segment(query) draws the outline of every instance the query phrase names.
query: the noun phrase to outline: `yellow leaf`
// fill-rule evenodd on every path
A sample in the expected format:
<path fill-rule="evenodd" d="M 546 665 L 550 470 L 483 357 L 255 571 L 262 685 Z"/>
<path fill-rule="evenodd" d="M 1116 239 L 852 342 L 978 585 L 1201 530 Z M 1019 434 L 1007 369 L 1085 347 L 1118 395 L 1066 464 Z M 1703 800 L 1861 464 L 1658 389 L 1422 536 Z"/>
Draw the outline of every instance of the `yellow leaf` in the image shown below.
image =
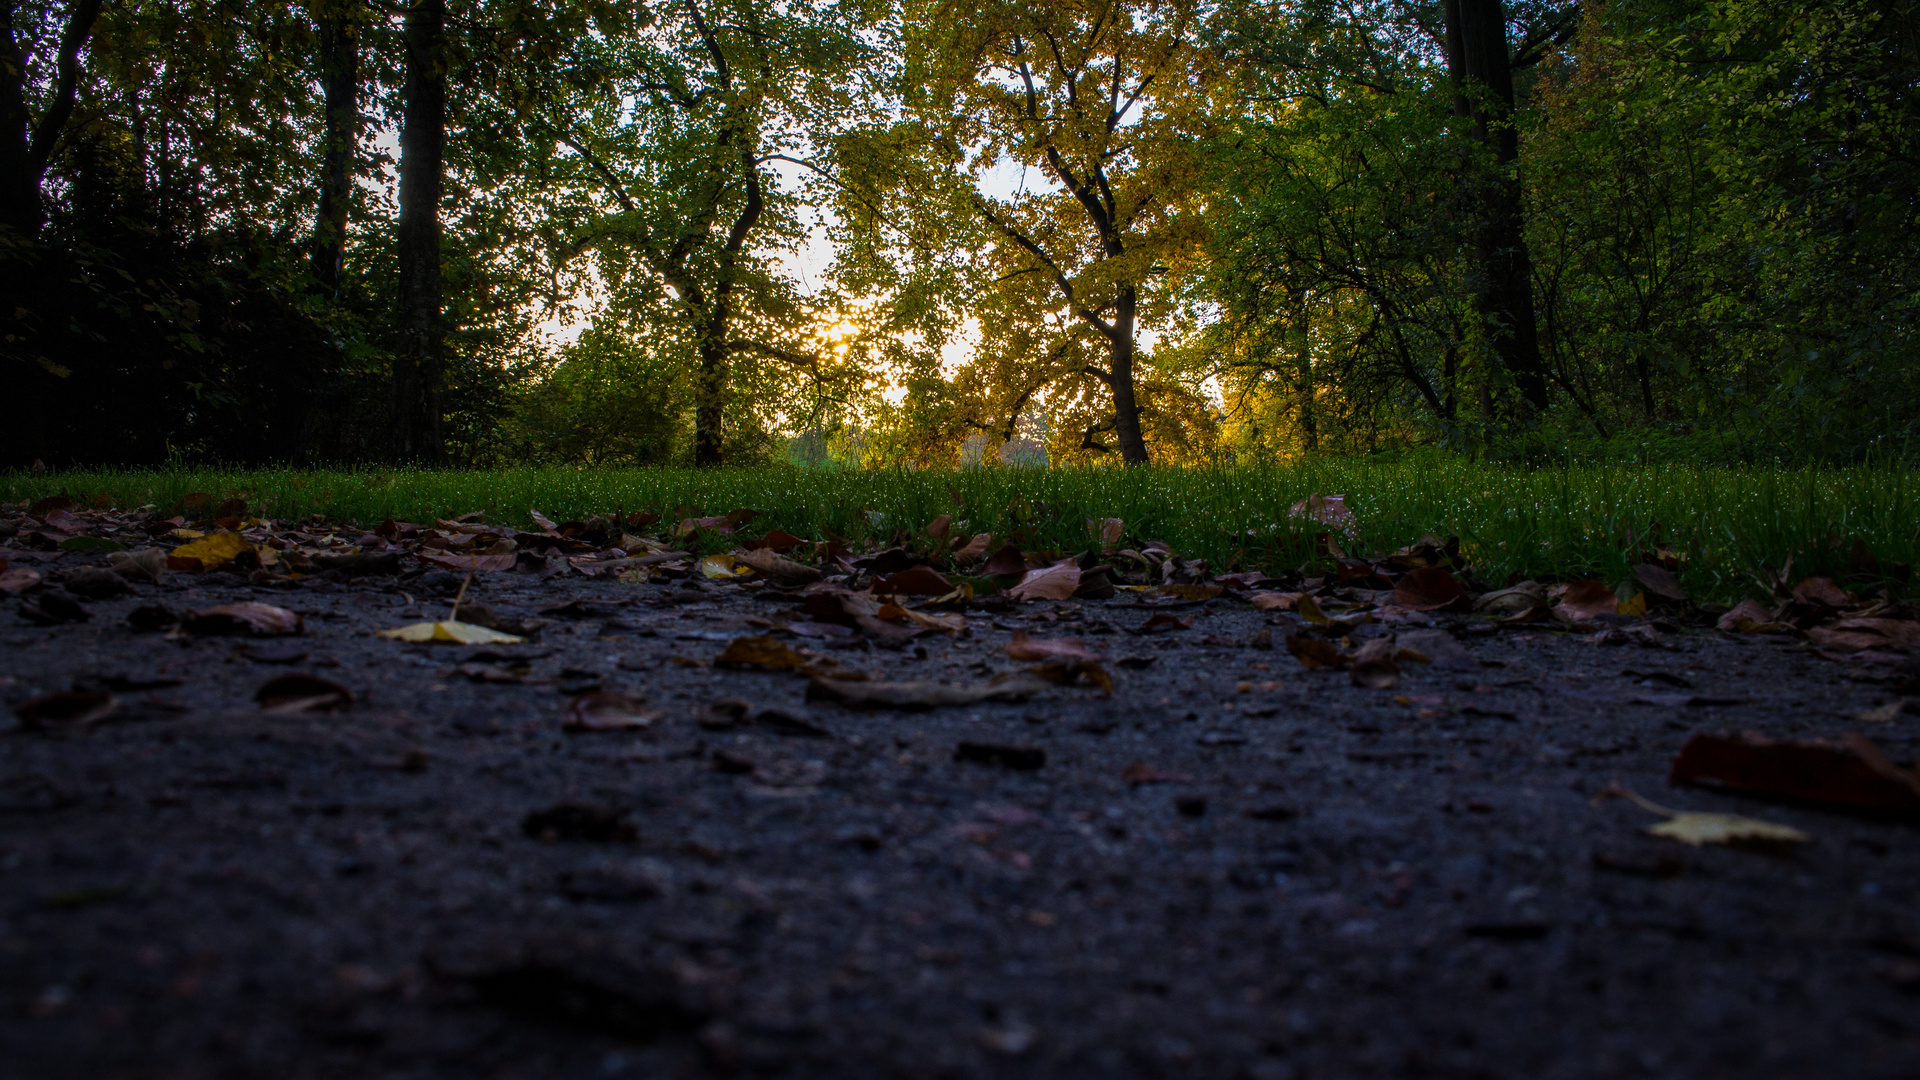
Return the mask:
<path fill-rule="evenodd" d="M 419 623 L 381 632 L 380 637 L 412 643 L 439 642 L 471 645 L 517 643 L 523 641 L 521 637 L 496 631 L 486 627 L 455 621 L 442 621 L 430 623 Z"/>
<path fill-rule="evenodd" d="M 1779 844 L 1807 842 L 1809 835 L 1791 827 L 1730 814 L 1694 813 L 1678 813 L 1669 820 L 1650 827 L 1647 831 L 1651 834 L 1676 840 L 1696 847 L 1707 843 L 1726 844 L 1744 841 Z"/>
<path fill-rule="evenodd" d="M 223 532 L 209 535 L 173 549 L 169 555 L 184 558 L 198 558 L 203 568 L 210 568 L 231 562 L 243 552 L 251 550 L 251 546 L 237 533 Z"/>
<path fill-rule="evenodd" d="M 1324 626 L 1329 624 L 1332 620 L 1323 612 L 1314 598 L 1308 595 L 1301 594 L 1295 602 L 1294 609 L 1303 619 L 1312 624 Z"/>
<path fill-rule="evenodd" d="M 1637 594 L 1631 599 L 1618 603 L 1617 613 L 1624 616 L 1644 616 L 1647 609 L 1646 593 Z"/>
<path fill-rule="evenodd" d="M 750 576 L 754 571 L 748 567 L 736 567 L 733 556 L 723 553 L 709 556 L 701 560 L 698 567 L 703 576 L 709 579 L 725 580 Z"/>

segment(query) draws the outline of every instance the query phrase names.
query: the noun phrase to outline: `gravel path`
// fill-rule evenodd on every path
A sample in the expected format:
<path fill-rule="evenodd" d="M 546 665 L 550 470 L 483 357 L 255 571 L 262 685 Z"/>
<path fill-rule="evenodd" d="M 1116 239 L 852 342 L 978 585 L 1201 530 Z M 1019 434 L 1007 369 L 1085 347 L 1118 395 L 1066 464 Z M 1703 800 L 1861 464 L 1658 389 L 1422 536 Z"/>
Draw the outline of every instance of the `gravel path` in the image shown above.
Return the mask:
<path fill-rule="evenodd" d="M 1668 763 L 1694 731 L 1838 736 L 1889 699 L 1890 665 L 1842 665 L 1761 638 L 1669 630 L 1659 645 L 1597 646 L 1592 635 L 1433 616 L 1430 665 L 1408 664 L 1398 687 L 1363 690 L 1338 671 L 1308 671 L 1282 646 L 1294 619 L 1224 599 L 1175 610 L 1192 628 L 1136 635 L 1150 614 L 1123 597 L 969 611 L 966 635 L 927 634 L 897 649 L 785 636 L 788 644 L 881 679 L 976 683 L 1019 667 L 1003 650 L 1012 633 L 1078 638 L 1112 662 L 1113 694 L 1081 685 L 916 712 L 808 701 L 805 675 L 711 667 L 733 638 L 767 633 L 793 605 L 762 590 L 485 575 L 472 597 L 508 624 L 572 599 L 620 601 L 545 625 L 523 646 L 406 645 L 373 632 L 444 614 L 453 574 L 251 589 L 239 575 L 183 576 L 86 605 L 89 621 L 43 628 L 0 614 L 0 690 L 10 707 L 70 687 L 112 693 L 116 710 L 93 724 L 20 725 L 0 739 L 0 1072 L 10 1077 L 1372 1077 L 1914 1077 L 1920 1068 L 1920 854 L 1910 825 L 1667 785 Z M 1615 781 L 1669 807 L 1741 813 L 1802 828 L 1813 840 L 1786 856 L 1681 844 L 1645 834 L 1657 815 L 1597 794 Z M 250 639 L 132 630 L 127 613 L 157 602 L 181 611 L 247 599 L 301 613 L 302 636 Z M 340 683 L 355 699 L 346 712 L 269 711 L 253 701 L 259 685 L 292 672 Z M 572 696 L 596 690 L 645 698 L 624 730 L 566 730 Z M 1920 753 L 1910 715 L 1872 731 L 1897 762 Z"/>

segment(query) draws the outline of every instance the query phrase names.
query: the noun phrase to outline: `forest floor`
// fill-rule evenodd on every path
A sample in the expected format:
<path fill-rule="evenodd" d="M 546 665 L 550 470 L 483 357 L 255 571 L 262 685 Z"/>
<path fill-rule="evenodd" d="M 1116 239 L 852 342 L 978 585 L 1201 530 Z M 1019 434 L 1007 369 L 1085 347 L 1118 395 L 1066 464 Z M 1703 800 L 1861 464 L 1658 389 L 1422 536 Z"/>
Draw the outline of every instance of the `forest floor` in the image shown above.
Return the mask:
<path fill-rule="evenodd" d="M 1076 637 L 1107 658 L 1116 685 L 1025 687 L 1025 697 L 908 711 L 807 700 L 807 676 L 711 666 L 734 639 L 779 631 L 793 598 L 736 583 L 629 584 L 570 576 L 481 574 L 467 599 L 540 630 L 524 645 L 402 644 L 374 632 L 443 615 L 458 574 L 253 585 L 238 574 L 178 575 L 83 605 L 91 619 L 45 627 L 0 613 L 0 692 L 10 707 L 70 688 L 112 694 L 113 712 L 90 723 L 19 723 L 0 739 L 0 1072 L 11 1077 L 1249 1077 L 1912 1077 L 1920 1069 L 1920 850 L 1912 824 L 1668 783 L 1669 763 L 1694 732 L 1837 737 L 1914 684 L 1910 666 L 1826 658 L 1789 639 L 1677 626 L 1633 636 L 1435 613 L 1403 621 L 1393 632 L 1430 635 L 1394 688 L 1364 689 L 1339 670 L 1308 670 L 1282 647 L 1297 618 L 1226 597 L 1178 606 L 1166 633 L 1135 633 L 1152 615 L 1133 594 L 969 611 L 967 632 L 896 643 L 786 639 L 876 678 L 970 684 L 1011 669 L 1010 636 Z M 1649 836 L 1658 814 L 1601 793 L 1616 783 L 1677 810 L 1733 812 L 1800 828 L 1810 840 L 1770 853 Z M 250 599 L 302 615 L 300 636 L 250 639 L 132 629 L 126 616 L 146 604 L 190 609 Z M 1895 716 L 1871 734 L 1896 762 L 1920 754 L 1920 719 Z M 318 681 L 255 703 L 257 687 L 290 671 L 339 683 L 353 700 L 338 712 Z M 50 582 L 97 554 L 36 562 Z"/>

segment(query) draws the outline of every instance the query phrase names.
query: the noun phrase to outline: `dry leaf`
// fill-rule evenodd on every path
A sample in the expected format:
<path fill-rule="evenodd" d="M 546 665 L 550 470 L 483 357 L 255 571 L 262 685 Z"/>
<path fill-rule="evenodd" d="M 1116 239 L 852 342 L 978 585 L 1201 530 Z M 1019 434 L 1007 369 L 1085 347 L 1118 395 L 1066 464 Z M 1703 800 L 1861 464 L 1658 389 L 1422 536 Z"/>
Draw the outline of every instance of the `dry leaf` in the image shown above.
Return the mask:
<path fill-rule="evenodd" d="M 523 642 L 524 638 L 464 622 L 442 621 L 419 623 L 381 632 L 379 637 L 411 643 L 502 644 Z"/>
<path fill-rule="evenodd" d="M 1696 847 L 1706 844 L 1737 844 L 1744 841 L 1778 845 L 1803 843 L 1811 839 L 1808 835 L 1792 827 L 1731 814 L 1695 813 L 1677 813 L 1669 820 L 1646 829 L 1649 834 L 1676 840 Z"/>
<path fill-rule="evenodd" d="M 164 549 L 152 547 L 133 552 L 113 552 L 108 555 L 109 566 L 114 572 L 131 579 L 146 580 L 156 584 L 160 583 L 168 565 L 168 554 Z"/>
<path fill-rule="evenodd" d="M 1050 684 L 1026 671 L 999 676 L 990 682 L 949 685 L 926 681 L 898 682 L 848 682 L 815 678 L 809 685 L 806 696 L 808 701 L 825 700 L 861 708 L 893 708 L 910 710 L 969 705 L 991 700 L 1018 701 L 1047 689 Z"/>
<path fill-rule="evenodd" d="M 1806 604 L 1820 605 L 1833 608 L 1842 608 L 1851 604 L 1853 598 L 1837 585 L 1831 577 L 1823 576 L 1805 578 L 1793 588 L 1792 595 L 1794 599 Z"/>
<path fill-rule="evenodd" d="M 189 613 L 182 621 L 186 629 L 196 633 L 217 634 L 245 633 L 260 636 L 276 636 L 298 634 L 305 628 L 302 617 L 283 608 L 256 602 L 240 602 Z"/>
<path fill-rule="evenodd" d="M 44 578 L 39 572 L 29 568 L 19 567 L 0 572 L 0 593 L 11 596 L 18 595 L 39 584 Z"/>
<path fill-rule="evenodd" d="M 1896 700 L 1874 708 L 1866 710 L 1858 714 L 1858 719 L 1863 722 L 1872 723 L 1890 723 L 1907 710 L 1910 703 L 1907 699 L 1896 699 Z"/>
<path fill-rule="evenodd" d="M 975 535 L 962 546 L 953 551 L 952 556 L 955 562 L 971 562 L 984 556 L 991 541 L 991 534 L 983 532 Z"/>
<path fill-rule="evenodd" d="M 1259 591 L 1250 595 L 1249 599 L 1253 606 L 1260 610 L 1291 610 L 1303 594 L 1288 592 Z"/>
<path fill-rule="evenodd" d="M 1613 591 L 1602 582 L 1594 581 L 1580 581 L 1569 584 L 1560 599 L 1558 610 L 1574 621 L 1581 621 L 1601 615 L 1617 613 L 1619 601 Z"/>
<path fill-rule="evenodd" d="M 943 596 L 953 591 L 953 585 L 948 579 L 928 566 L 918 565 L 901 571 L 889 577 L 875 581 L 871 591 L 876 595 L 898 595 Z"/>
<path fill-rule="evenodd" d="M 784 557 L 770 546 L 736 553 L 736 562 L 757 571 L 771 580 L 786 585 L 804 585 L 819 581 L 824 577 L 820 570 Z"/>
<path fill-rule="evenodd" d="M 1472 606 L 1462 584 L 1442 566 L 1429 566 L 1407 572 L 1395 585 L 1392 602 L 1396 605 L 1418 611 L 1465 611 Z"/>
<path fill-rule="evenodd" d="M 1520 622 L 1535 618 L 1545 611 L 1548 597 L 1545 588 L 1536 582 L 1526 581 L 1511 587 L 1484 594 L 1474 604 L 1474 612 L 1505 621 Z"/>
<path fill-rule="evenodd" d="M 648 727 L 664 715 L 662 710 L 648 709 L 643 698 L 626 694 L 607 692 L 591 692 L 577 695 L 570 704 L 563 722 L 563 728 L 572 731 L 599 731 L 624 730 Z"/>
<path fill-rule="evenodd" d="M 751 576 L 754 572 L 751 567 L 736 567 L 734 556 L 725 553 L 707 556 L 700 561 L 697 566 L 698 571 L 705 577 L 712 580 L 730 580 Z"/>
<path fill-rule="evenodd" d="M 1635 566 L 1632 571 L 1635 578 L 1648 593 L 1670 600 L 1685 601 L 1687 596 L 1676 575 L 1664 567 L 1649 563 L 1643 563 Z"/>
<path fill-rule="evenodd" d="M 270 678 L 255 691 L 254 700 L 267 712 L 279 715 L 290 715 L 299 713 L 343 711 L 351 707 L 352 693 L 340 684 L 309 674 L 293 673 Z"/>
<path fill-rule="evenodd" d="M 1782 633 L 1790 631 L 1786 625 L 1776 621 L 1770 612 L 1755 601 L 1749 599 L 1743 601 L 1720 617 L 1716 625 L 1721 631 L 1745 633 Z"/>
<path fill-rule="evenodd" d="M 1019 661 L 1043 661 L 1057 659 L 1069 659 L 1097 663 L 1102 662 L 1103 658 L 1086 647 L 1079 638 L 1039 639 L 1030 637 L 1025 630 L 1014 631 L 1012 639 L 1004 648 L 1010 658 Z"/>
<path fill-rule="evenodd" d="M 104 719 L 115 711 L 118 701 L 111 695 L 103 691 L 75 691 L 50 694 L 32 699 L 14 707 L 15 715 L 23 726 L 32 729 L 46 729 L 71 726 L 84 727 Z"/>
<path fill-rule="evenodd" d="M 173 559 L 198 559 L 198 568 L 203 570 L 230 563 L 242 553 L 253 550 L 252 546 L 237 533 L 222 531 L 174 548 L 168 555 Z M 179 565 L 169 562 L 170 568 Z"/>
<path fill-rule="evenodd" d="M 1063 600 L 1071 598 L 1080 585 L 1081 571 L 1073 559 L 1068 558 L 1048 567 L 1027 571 L 1021 581 L 1007 592 L 1010 597 L 1017 600 Z"/>
<path fill-rule="evenodd" d="M 767 635 L 736 638 L 713 662 L 715 667 L 730 668 L 754 668 L 810 672 L 813 666 L 809 660 L 778 639 Z"/>
<path fill-rule="evenodd" d="M 1345 654 L 1334 644 L 1324 639 L 1295 634 L 1288 637 L 1286 641 L 1287 650 L 1309 670 L 1325 668 L 1342 667 L 1352 662 L 1352 658 Z"/>
<path fill-rule="evenodd" d="M 1821 740 L 1774 740 L 1751 733 L 1740 736 L 1698 734 L 1689 739 L 1670 766 L 1671 781 L 1720 787 L 1809 802 L 1909 813 L 1920 812 L 1920 777 L 1885 762 L 1884 754 L 1866 737 L 1854 733 L 1838 744 Z"/>

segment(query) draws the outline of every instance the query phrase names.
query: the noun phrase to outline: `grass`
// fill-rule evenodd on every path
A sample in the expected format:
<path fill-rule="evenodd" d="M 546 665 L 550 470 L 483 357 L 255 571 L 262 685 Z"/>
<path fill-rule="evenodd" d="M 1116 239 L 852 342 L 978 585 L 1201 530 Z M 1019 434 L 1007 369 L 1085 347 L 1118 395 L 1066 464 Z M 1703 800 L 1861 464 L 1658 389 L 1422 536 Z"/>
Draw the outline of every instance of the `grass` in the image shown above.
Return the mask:
<path fill-rule="evenodd" d="M 1026 546 L 1076 551 L 1089 545 L 1089 520 L 1119 516 L 1132 539 L 1164 541 L 1183 554 L 1207 558 L 1215 569 L 1298 566 L 1314 559 L 1313 529 L 1288 518 L 1289 506 L 1310 494 L 1346 494 L 1360 533 L 1347 548 L 1387 553 L 1426 534 L 1457 535 L 1482 579 L 1497 583 L 1513 573 L 1546 578 L 1624 581 L 1656 522 L 1658 539 L 1684 556 L 1683 582 L 1694 595 L 1728 602 L 1754 592 L 1758 574 L 1793 557 L 1796 574 L 1834 573 L 1864 588 L 1907 585 L 1853 568 L 1849 556 L 1858 540 L 1882 565 L 1920 563 L 1920 476 L 1898 468 L 1784 469 L 1621 465 L 1532 470 L 1439 458 L 1416 462 L 1316 461 L 1224 469 L 879 471 L 596 469 L 556 468 L 491 471 L 223 469 L 163 471 L 75 471 L 38 477 L 0 473 L 0 498 L 16 501 L 61 494 L 125 508 L 149 506 L 172 513 L 189 493 L 245 497 L 256 514 L 283 519 L 313 514 L 370 525 L 387 517 L 417 521 L 481 510 L 492 520 L 527 525 L 529 509 L 562 521 L 614 510 L 717 514 L 743 506 L 761 512 L 749 532 L 780 528 L 807 538 L 830 531 L 858 541 L 885 540 L 951 513 L 957 529 L 1012 534 Z"/>

